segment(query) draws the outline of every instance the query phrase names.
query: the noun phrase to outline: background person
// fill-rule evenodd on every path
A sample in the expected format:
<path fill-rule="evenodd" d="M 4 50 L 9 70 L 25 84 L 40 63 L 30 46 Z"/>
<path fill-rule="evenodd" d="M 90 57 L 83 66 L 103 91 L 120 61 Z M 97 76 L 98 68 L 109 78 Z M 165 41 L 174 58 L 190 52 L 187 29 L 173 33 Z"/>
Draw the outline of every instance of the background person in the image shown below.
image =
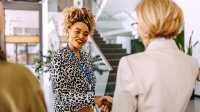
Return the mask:
<path fill-rule="evenodd" d="M 56 112 L 64 111 L 69 112 L 73 112 L 77 111 L 80 112 L 93 111 L 93 106 L 98 104 L 100 96 L 95 96 L 95 86 L 96 80 L 92 68 L 89 55 L 85 51 L 81 49 L 83 45 L 87 42 L 89 35 L 93 33 L 95 26 L 94 16 L 91 11 L 85 8 L 71 7 L 71 8 L 64 10 L 64 20 L 63 22 L 64 30 L 67 34 L 68 42 L 67 46 L 57 50 L 54 54 L 51 63 L 51 69 L 50 71 L 52 83 L 55 93 L 55 97 L 54 108 Z"/>
<path fill-rule="evenodd" d="M 12 63 L 4 62 L 0 62 L 0 108 L 0 112 L 47 112 L 47 108 L 45 102 L 43 94 L 38 81 L 36 77 L 33 75 L 29 69 L 21 65 Z"/>

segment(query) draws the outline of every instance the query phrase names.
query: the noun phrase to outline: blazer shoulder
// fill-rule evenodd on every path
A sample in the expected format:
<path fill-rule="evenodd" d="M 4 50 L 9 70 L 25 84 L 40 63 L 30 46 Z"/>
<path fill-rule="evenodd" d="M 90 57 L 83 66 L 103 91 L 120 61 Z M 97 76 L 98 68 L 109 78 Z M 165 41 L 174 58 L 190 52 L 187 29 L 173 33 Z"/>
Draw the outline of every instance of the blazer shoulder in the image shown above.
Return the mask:
<path fill-rule="evenodd" d="M 142 53 L 131 54 L 123 57 L 121 58 L 126 58 L 128 60 L 136 60 L 140 59 L 145 58 L 145 52 L 140 52 Z"/>
<path fill-rule="evenodd" d="M 198 60 L 194 57 L 191 56 L 184 53 L 185 59 L 186 60 L 187 60 L 194 65 L 199 67 L 199 65 Z"/>
<path fill-rule="evenodd" d="M 197 59 L 193 57 L 190 56 L 194 66 L 198 68 L 199 68 L 199 64 Z"/>

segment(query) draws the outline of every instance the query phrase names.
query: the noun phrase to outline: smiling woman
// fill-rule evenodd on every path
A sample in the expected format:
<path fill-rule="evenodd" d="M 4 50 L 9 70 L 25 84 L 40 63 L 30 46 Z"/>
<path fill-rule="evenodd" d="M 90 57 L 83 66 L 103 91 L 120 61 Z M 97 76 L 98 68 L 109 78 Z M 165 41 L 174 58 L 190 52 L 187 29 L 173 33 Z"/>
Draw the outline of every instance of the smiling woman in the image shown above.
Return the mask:
<path fill-rule="evenodd" d="M 84 8 L 71 7 L 71 8 L 64 10 L 64 19 L 63 24 L 64 30 L 67 35 L 67 46 L 58 50 L 55 52 L 51 61 L 51 67 L 50 69 L 51 79 L 55 94 L 54 108 L 56 112 L 64 111 L 71 112 L 93 112 L 93 106 L 98 103 L 99 96 L 95 96 L 95 84 L 96 80 L 92 68 L 89 55 L 81 49 L 83 45 L 87 42 L 88 36 L 93 33 L 95 25 L 94 17 L 91 11 Z"/>

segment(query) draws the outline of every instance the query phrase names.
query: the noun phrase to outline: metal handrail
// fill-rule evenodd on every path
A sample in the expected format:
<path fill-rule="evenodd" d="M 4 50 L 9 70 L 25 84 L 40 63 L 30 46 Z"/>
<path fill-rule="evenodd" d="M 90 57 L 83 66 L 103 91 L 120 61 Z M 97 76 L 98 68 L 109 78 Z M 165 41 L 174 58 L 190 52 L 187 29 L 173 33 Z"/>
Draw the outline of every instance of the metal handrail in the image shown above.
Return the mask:
<path fill-rule="evenodd" d="M 106 65 L 109 71 L 113 70 L 112 66 L 110 64 L 107 59 L 106 59 L 104 55 L 97 45 L 93 38 L 90 36 L 89 35 L 89 39 L 90 41 L 93 45 L 99 54 L 103 61 Z"/>

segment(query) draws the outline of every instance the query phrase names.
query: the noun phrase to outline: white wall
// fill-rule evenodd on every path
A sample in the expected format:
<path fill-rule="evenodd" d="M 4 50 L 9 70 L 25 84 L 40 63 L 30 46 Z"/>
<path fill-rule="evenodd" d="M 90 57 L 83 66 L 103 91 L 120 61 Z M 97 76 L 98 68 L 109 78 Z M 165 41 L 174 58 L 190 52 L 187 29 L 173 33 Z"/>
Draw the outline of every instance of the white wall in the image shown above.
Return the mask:
<path fill-rule="evenodd" d="M 185 24 L 184 23 L 185 37 L 185 44 L 187 48 L 189 38 L 191 34 L 192 30 L 194 30 L 193 39 L 193 43 L 197 41 L 198 40 L 200 41 L 200 13 L 199 15 L 200 9 L 200 1 L 198 0 L 174 0 L 182 9 L 184 14 Z M 193 56 L 198 59 L 199 65 L 200 63 L 200 43 L 195 47 L 195 48 L 193 52 Z"/>

